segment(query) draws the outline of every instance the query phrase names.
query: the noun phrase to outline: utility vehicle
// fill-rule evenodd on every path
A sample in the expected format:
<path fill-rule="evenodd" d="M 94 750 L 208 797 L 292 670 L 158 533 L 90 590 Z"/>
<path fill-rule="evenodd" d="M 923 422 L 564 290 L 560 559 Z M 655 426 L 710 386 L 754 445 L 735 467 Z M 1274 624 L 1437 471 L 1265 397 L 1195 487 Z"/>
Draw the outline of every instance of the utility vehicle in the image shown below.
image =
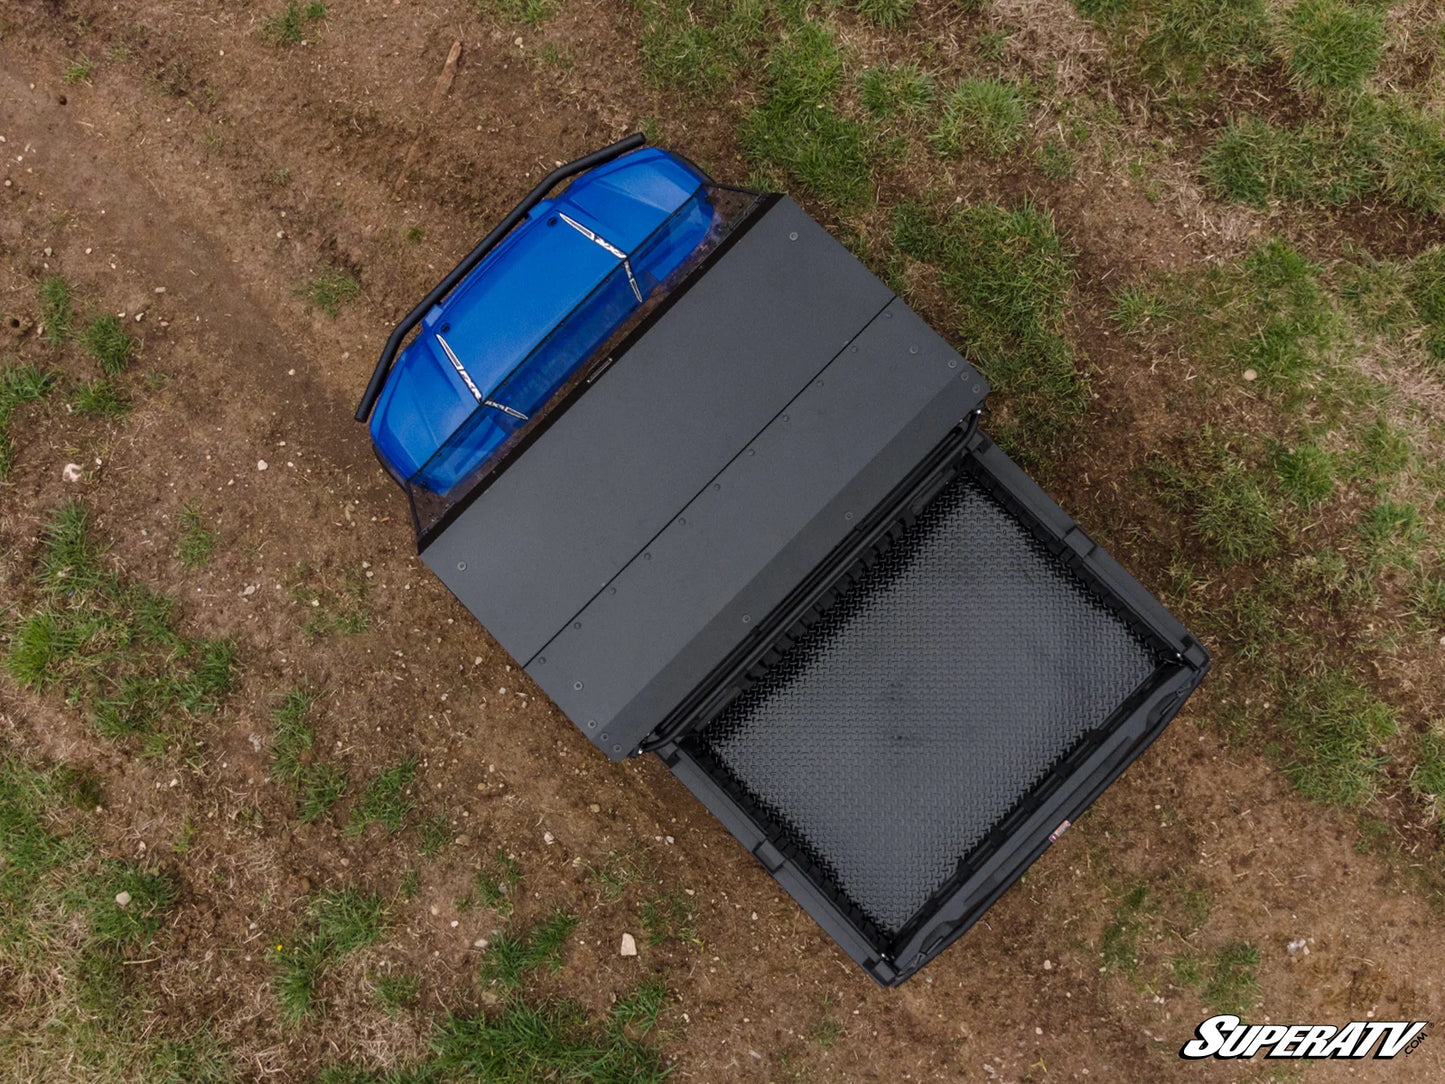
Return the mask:
<path fill-rule="evenodd" d="M 959 937 L 1161 732 L 1209 668 L 1205 649 L 998 448 L 978 425 L 988 388 L 981 374 L 789 198 L 716 184 L 691 162 L 630 137 L 553 171 L 393 331 L 358 409 L 384 466 L 409 496 L 421 558 L 601 752 L 613 759 L 654 753 L 876 982 L 899 984 Z"/>

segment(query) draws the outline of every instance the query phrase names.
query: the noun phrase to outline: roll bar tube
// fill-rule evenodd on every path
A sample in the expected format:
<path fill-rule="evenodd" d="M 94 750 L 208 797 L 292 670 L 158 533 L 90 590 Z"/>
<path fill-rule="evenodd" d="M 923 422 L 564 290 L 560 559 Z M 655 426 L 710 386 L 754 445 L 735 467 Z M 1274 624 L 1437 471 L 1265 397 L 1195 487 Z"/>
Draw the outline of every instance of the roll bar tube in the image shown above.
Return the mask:
<path fill-rule="evenodd" d="M 644 145 L 646 141 L 642 133 L 634 133 L 621 140 L 561 166 L 551 172 L 518 203 L 499 224 L 438 283 L 427 295 L 393 330 L 382 352 L 355 414 L 356 421 L 367 422 L 386 381 L 405 336 L 422 321 L 426 314 L 455 288 L 559 182 L 608 162 Z"/>

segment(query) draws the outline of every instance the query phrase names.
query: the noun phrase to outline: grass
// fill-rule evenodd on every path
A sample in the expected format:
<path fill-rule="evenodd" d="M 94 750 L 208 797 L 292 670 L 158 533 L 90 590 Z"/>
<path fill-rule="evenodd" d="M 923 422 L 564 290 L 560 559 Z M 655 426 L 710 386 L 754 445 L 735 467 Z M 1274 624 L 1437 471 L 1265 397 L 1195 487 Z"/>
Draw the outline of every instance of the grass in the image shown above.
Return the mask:
<path fill-rule="evenodd" d="M 421 983 L 418 978 L 408 975 L 389 975 L 378 978 L 375 982 L 377 999 L 393 1018 L 404 1010 L 412 1008 L 419 1002 L 421 993 Z"/>
<path fill-rule="evenodd" d="M 1017 84 L 999 78 L 971 78 L 963 81 L 944 97 L 942 116 L 932 136 L 933 147 L 939 155 L 955 157 L 968 150 L 977 152 L 990 159 L 997 159 L 1012 151 L 1024 137 L 1028 120 L 1026 102 Z"/>
<path fill-rule="evenodd" d="M 1343 3 L 1339 0 L 1300 0 L 1286 15 L 1283 28 L 1288 66 L 1292 76 L 1300 85 L 1317 90 L 1358 89 L 1377 67 L 1385 37 L 1384 11 L 1380 8 Z"/>
<path fill-rule="evenodd" d="M 33 364 L 8 365 L 0 371 L 0 481 L 8 477 L 14 465 L 14 451 L 10 427 L 16 410 L 23 404 L 41 401 L 49 392 L 56 382 L 56 374 L 39 369 Z"/>
<path fill-rule="evenodd" d="M 624 851 L 609 851 L 600 866 L 588 868 L 588 879 L 597 891 L 598 903 L 611 903 L 619 899 L 630 885 L 639 881 L 655 879 L 655 869 L 647 855 L 637 847 Z"/>
<path fill-rule="evenodd" d="M 833 100 L 842 85 L 843 57 L 829 29 L 814 22 L 805 22 L 779 39 L 767 53 L 763 104 L 749 112 L 739 130 L 739 142 L 755 167 L 780 171 L 796 183 L 839 211 L 859 209 L 871 200 L 873 151 L 868 133 L 861 124 L 840 114 Z"/>
<path fill-rule="evenodd" d="M 863 18 L 876 25 L 885 29 L 894 29 L 907 23 L 912 18 L 915 0 L 855 0 L 856 9 Z"/>
<path fill-rule="evenodd" d="M 500 848 L 490 863 L 475 874 L 472 883 L 472 893 L 477 903 L 504 916 L 511 913 L 514 894 L 523 877 L 523 871 L 519 863 Z"/>
<path fill-rule="evenodd" d="M 349 783 L 349 776 L 344 768 L 325 762 L 313 755 L 314 733 L 310 720 L 311 711 L 319 698 L 318 693 L 304 686 L 290 690 L 272 712 L 274 731 L 272 754 L 271 778 L 293 790 L 298 804 L 297 816 L 304 824 L 322 820 L 344 795 Z"/>
<path fill-rule="evenodd" d="M 86 82 L 91 76 L 93 69 L 93 62 L 87 55 L 83 54 L 68 65 L 65 72 L 65 81 L 72 85 Z"/>
<path fill-rule="evenodd" d="M 1429 804 L 1433 818 L 1445 821 L 1445 721 L 1441 721 L 1420 736 L 1416 765 L 1410 777 L 1410 788 Z"/>
<path fill-rule="evenodd" d="M 1297 684 L 1280 720 L 1292 744 L 1285 761 L 1285 773 L 1298 791 L 1314 802 L 1358 808 L 1375 795 L 1385 758 L 1381 745 L 1396 733 L 1397 724 L 1391 709 L 1347 672 L 1336 670 Z"/>
<path fill-rule="evenodd" d="M 408 796 L 418 761 L 416 756 L 412 754 L 393 767 L 382 770 L 368 783 L 362 795 L 353 808 L 345 829 L 348 834 L 357 835 L 363 833 L 372 823 L 379 824 L 391 835 L 402 829 L 414 805 L 413 799 Z"/>
<path fill-rule="evenodd" d="M 1083 410 L 1087 386 L 1069 343 L 1061 334 L 1066 302 L 1074 280 L 1073 263 L 1047 214 L 1029 205 L 1013 209 L 987 204 L 954 210 L 942 216 L 917 203 L 903 203 L 892 215 L 891 238 L 897 251 L 929 268 L 950 299 L 949 319 L 963 350 L 996 390 L 1009 394 L 1010 420 L 995 424 L 994 435 L 1027 457 L 1044 458 L 1057 443 L 1072 418 Z"/>
<path fill-rule="evenodd" d="M 65 342 L 71 332 L 74 321 L 74 290 L 61 275 L 50 275 L 42 279 L 39 288 L 40 312 L 40 323 L 43 336 L 48 346 L 56 349 Z"/>
<path fill-rule="evenodd" d="M 1334 457 L 1317 443 L 1303 443 L 1293 448 L 1277 450 L 1274 460 L 1276 476 L 1281 489 L 1303 508 L 1313 509 L 1327 502 L 1334 491 L 1335 477 Z"/>
<path fill-rule="evenodd" d="M 167 874 L 148 871 L 128 863 L 113 860 L 103 863 L 99 872 L 82 875 L 74 880 L 63 899 L 68 911 L 85 916 L 91 944 L 115 949 L 145 949 L 161 930 L 168 910 L 178 897 L 175 886 Z M 122 892 L 128 896 L 128 902 L 121 904 Z"/>
<path fill-rule="evenodd" d="M 365 631 L 370 625 L 370 609 L 366 599 L 369 592 L 367 581 L 359 571 L 347 570 L 341 575 L 339 584 L 325 577 L 318 577 L 310 566 L 303 563 L 297 567 L 297 577 L 290 587 L 289 594 L 293 603 L 306 609 L 307 616 L 302 627 L 308 635 L 317 638 L 336 633 L 351 636 Z"/>
<path fill-rule="evenodd" d="M 1173 314 L 1172 306 L 1154 292 L 1142 287 L 1131 286 L 1121 288 L 1112 295 L 1113 307 L 1110 314 L 1112 320 L 1121 331 L 1131 334 L 1140 334 L 1165 324 Z"/>
<path fill-rule="evenodd" d="M 118 377 L 128 366 L 133 356 L 136 344 L 135 340 L 126 330 L 121 320 L 113 314 L 104 314 L 90 320 L 82 332 L 81 339 L 82 347 L 98 364 L 107 377 Z"/>
<path fill-rule="evenodd" d="M 314 1014 L 320 1009 L 318 988 L 326 971 L 347 954 L 375 943 L 385 935 L 390 925 L 387 904 L 378 896 L 351 888 L 319 894 L 309 902 L 305 921 L 298 926 L 290 946 L 280 942 L 272 952 L 276 973 L 273 984 L 282 1018 L 296 1025 Z"/>
<path fill-rule="evenodd" d="M 423 857 L 433 856 L 452 843 L 454 836 L 452 827 L 447 815 L 443 812 L 429 815 L 423 818 L 418 826 L 419 850 Z"/>
<path fill-rule="evenodd" d="M 1201 171 L 1207 188 L 1218 198 L 1263 208 L 1275 200 L 1311 207 L 1340 207 L 1370 197 L 1382 197 L 1424 214 L 1445 212 L 1445 121 L 1365 97 L 1325 115 L 1290 128 L 1249 114 L 1230 120 L 1217 134 L 1201 159 Z"/>
<path fill-rule="evenodd" d="M 1113 919 L 1104 929 L 1101 942 L 1102 970 L 1120 972 L 1131 977 L 1137 974 L 1140 964 L 1139 941 L 1146 928 L 1146 923 L 1152 908 L 1147 885 L 1142 883 L 1130 889 L 1118 903 Z"/>
<path fill-rule="evenodd" d="M 1445 245 L 1423 252 L 1411 262 L 1405 281 L 1405 294 L 1425 332 L 1425 347 L 1429 355 L 1438 361 L 1445 362 Z"/>
<path fill-rule="evenodd" d="M 1261 993 L 1261 986 L 1255 970 L 1260 964 L 1260 953 L 1255 946 L 1242 942 L 1235 942 L 1220 948 L 1212 958 L 1209 973 L 1201 991 L 1203 1000 L 1218 1013 L 1244 1015 L 1258 1003 Z"/>
<path fill-rule="evenodd" d="M 340 306 L 356 298 L 360 292 L 360 283 L 351 273 L 340 269 L 332 268 L 324 271 L 301 288 L 297 293 L 313 308 L 319 309 L 334 319 L 339 315 Z"/>
<path fill-rule="evenodd" d="M 194 569 L 206 563 L 213 554 L 218 538 L 217 533 L 206 528 L 198 504 L 190 503 L 182 507 L 179 516 L 182 532 L 177 544 L 177 555 L 186 569 Z"/>
<path fill-rule="evenodd" d="M 38 606 L 13 629 L 4 665 L 16 683 L 39 692 L 62 686 L 70 703 L 85 706 L 97 730 L 111 738 L 141 733 L 151 739 L 146 748 L 161 751 L 185 733 L 191 721 L 218 710 L 233 682 L 234 646 L 226 640 L 189 637 L 178 629 L 171 598 L 123 581 L 105 565 L 105 548 L 94 539 L 90 509 L 74 500 L 54 509 L 46 526 L 38 569 L 31 584 Z"/>
<path fill-rule="evenodd" d="M 0 1061 L 7 1079 L 79 1079 L 111 1082 L 225 1084 L 235 1079 L 235 1066 L 205 1027 L 183 1030 L 156 1016 L 148 972 L 134 964 L 158 952 L 154 944 L 170 919 L 178 891 L 172 878 L 151 868 L 104 857 L 90 831 L 88 819 L 70 809 L 94 810 L 95 777 L 65 765 L 32 764 L 0 752 L 0 933 L 0 968 L 15 996 L 7 1006 L 7 1027 L 0 1031 Z"/>
<path fill-rule="evenodd" d="M 542 968 L 555 972 L 562 967 L 565 944 L 579 923 L 578 917 L 558 908 L 545 919 L 519 935 L 506 930 L 494 938 L 487 950 L 481 970 L 481 980 L 507 987 L 517 987 L 528 974 Z"/>
<path fill-rule="evenodd" d="M 1213 474 L 1200 480 L 1195 496 L 1193 526 L 1199 537 L 1212 547 L 1226 563 L 1235 563 L 1264 556 L 1272 552 L 1276 545 L 1274 513 L 1258 474 L 1236 461 L 1226 459 Z"/>
<path fill-rule="evenodd" d="M 288 47 L 300 44 L 307 40 L 307 32 L 311 25 L 324 19 L 327 14 L 326 4 L 319 2 L 310 2 L 303 7 L 294 0 L 289 0 L 287 6 L 281 11 L 266 18 L 262 25 L 262 35 L 264 39 L 278 46 Z"/>
<path fill-rule="evenodd" d="M 932 76 L 915 64 L 883 64 L 866 69 L 858 78 L 857 87 L 860 102 L 865 110 L 875 118 L 908 117 L 920 115 L 932 105 L 937 93 Z"/>
<path fill-rule="evenodd" d="M 614 1003 L 600 1024 L 589 1019 L 585 1009 L 568 999 L 533 1003 L 519 999 L 508 1000 L 495 1015 L 451 1015 L 444 1020 L 433 1038 L 434 1058 L 428 1063 L 442 1079 L 484 1080 L 498 1084 L 525 1084 L 545 1080 L 658 1084 L 672 1074 L 659 1052 L 644 1040 L 656 1027 L 667 993 L 660 981 L 650 981 Z"/>
<path fill-rule="evenodd" d="M 507 23 L 535 28 L 558 11 L 561 6 L 561 0 L 473 0 L 473 5 L 479 13 L 499 19 Z"/>
<path fill-rule="evenodd" d="M 691 4 L 678 0 L 636 0 L 641 17 L 638 51 L 645 75 L 652 84 L 676 89 L 691 97 L 700 97 L 724 87 L 747 62 L 753 42 L 762 36 L 764 28 L 764 6 L 762 0 L 701 0 Z"/>
<path fill-rule="evenodd" d="M 117 419 L 127 416 L 133 407 L 118 383 L 107 376 L 76 385 L 70 401 L 71 409 L 81 416 Z"/>
<path fill-rule="evenodd" d="M 694 899 L 681 889 L 672 889 L 644 901 L 641 914 L 649 945 L 658 946 L 670 941 L 676 941 L 687 945 L 700 946 L 701 942 L 697 929 L 697 906 Z"/>

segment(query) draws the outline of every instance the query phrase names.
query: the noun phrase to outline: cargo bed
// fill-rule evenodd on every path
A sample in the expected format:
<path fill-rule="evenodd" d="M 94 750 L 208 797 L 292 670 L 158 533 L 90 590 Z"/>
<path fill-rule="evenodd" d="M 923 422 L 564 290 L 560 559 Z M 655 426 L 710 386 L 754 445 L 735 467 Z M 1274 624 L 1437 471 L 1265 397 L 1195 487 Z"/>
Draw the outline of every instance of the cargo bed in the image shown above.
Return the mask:
<path fill-rule="evenodd" d="M 960 935 L 1161 731 L 1206 672 L 1209 657 L 1187 632 L 990 441 L 978 424 L 988 386 L 965 360 L 790 200 L 709 190 L 700 197 L 728 210 L 705 249 L 524 428 L 506 454 L 418 528 L 423 559 L 593 743 L 613 760 L 653 751 L 878 983 L 900 983 Z"/>

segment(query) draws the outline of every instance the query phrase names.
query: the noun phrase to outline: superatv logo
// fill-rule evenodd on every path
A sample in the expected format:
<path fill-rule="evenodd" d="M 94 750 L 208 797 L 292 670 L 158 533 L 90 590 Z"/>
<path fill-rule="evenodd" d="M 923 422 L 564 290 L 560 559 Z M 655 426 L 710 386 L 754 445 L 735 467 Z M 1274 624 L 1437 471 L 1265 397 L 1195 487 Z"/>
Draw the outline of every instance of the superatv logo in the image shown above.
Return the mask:
<path fill-rule="evenodd" d="M 1342 1025 L 1245 1025 L 1237 1016 L 1225 1014 L 1212 1017 L 1202 1022 L 1195 1031 L 1196 1038 L 1182 1046 L 1180 1058 L 1194 1060 L 1212 1057 L 1221 1059 L 1252 1058 L 1264 1050 L 1269 1058 L 1335 1059 L 1362 1059 L 1373 1055 L 1377 1059 L 1391 1059 L 1402 1053 L 1410 1054 L 1427 1036 L 1428 1021 L 1352 1021 Z"/>

